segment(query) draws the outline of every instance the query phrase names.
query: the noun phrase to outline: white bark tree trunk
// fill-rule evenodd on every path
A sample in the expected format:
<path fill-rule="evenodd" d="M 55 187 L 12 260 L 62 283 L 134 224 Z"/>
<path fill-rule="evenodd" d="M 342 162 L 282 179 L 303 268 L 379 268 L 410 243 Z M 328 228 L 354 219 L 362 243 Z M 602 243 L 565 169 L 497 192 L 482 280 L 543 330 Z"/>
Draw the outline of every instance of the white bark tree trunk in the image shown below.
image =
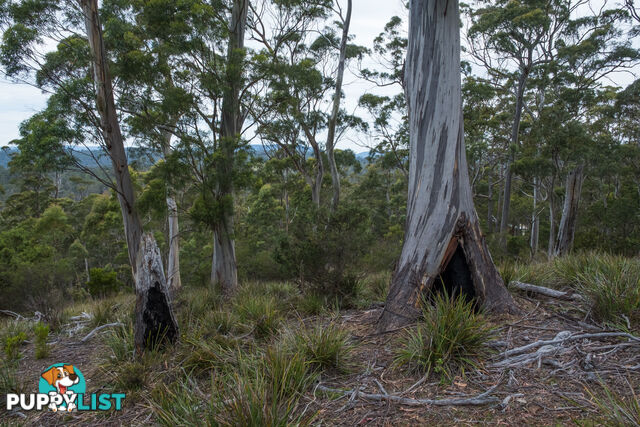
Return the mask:
<path fill-rule="evenodd" d="M 537 204 L 539 196 L 539 181 L 537 177 L 534 177 L 533 205 L 531 227 L 530 246 L 531 252 L 531 256 L 534 257 L 537 253 L 539 241 L 539 216 L 537 210 Z"/>
<path fill-rule="evenodd" d="M 180 249 L 179 234 L 179 222 L 178 211 L 173 188 L 168 187 L 166 196 L 169 246 L 169 250 L 167 262 L 167 286 L 173 298 L 181 288 L 180 261 L 179 253 Z M 164 132 L 163 153 L 165 159 L 170 156 L 172 151 L 170 143 L 172 134 L 169 132 Z"/>
<path fill-rule="evenodd" d="M 137 353 L 141 354 L 146 348 L 151 348 L 166 341 L 173 342 L 177 337 L 178 327 L 172 312 L 170 300 L 162 267 L 162 259 L 152 236 L 143 234 L 143 228 L 135 206 L 135 193 L 128 167 L 128 161 L 118 120 L 112 85 L 99 17 L 97 0 L 78 0 L 85 16 L 85 23 L 88 40 L 92 56 L 97 109 L 101 120 L 100 127 L 111 159 L 116 182 L 116 189 L 122 213 L 128 249 L 128 254 L 136 287 L 135 340 Z"/>
<path fill-rule="evenodd" d="M 336 79 L 336 84 L 331 115 L 328 122 L 328 133 L 326 147 L 328 159 L 332 180 L 332 186 L 333 192 L 331 209 L 335 211 L 339 203 L 340 195 L 340 178 L 335 159 L 334 149 L 335 147 L 335 133 L 339 111 L 346 58 L 346 53 L 352 9 L 352 0 L 347 0 L 347 9 L 345 18 L 343 24 L 343 29 L 340 47 L 339 60 Z"/>
<path fill-rule="evenodd" d="M 479 226 L 478 218 L 473 205 L 463 135 L 460 69 L 460 18 L 458 0 L 411 0 L 409 41 L 405 71 L 406 92 L 409 110 L 410 150 L 410 167 L 408 209 L 403 248 L 392 279 L 390 291 L 378 326 L 380 330 L 388 330 L 409 323 L 420 316 L 419 306 L 424 295 L 434 289 L 438 276 L 448 271 L 449 261 L 456 258 L 455 273 L 467 274 L 472 282 L 470 287 L 482 306 L 496 311 L 517 311 L 516 307 L 494 265 Z"/>
<path fill-rule="evenodd" d="M 572 248 L 574 239 L 580 197 L 583 180 L 583 175 L 584 165 L 581 164 L 568 173 L 565 185 L 565 195 L 561 220 L 558 229 L 558 235 L 554 247 L 554 256 L 562 256 L 568 254 Z"/>
<path fill-rule="evenodd" d="M 512 123 L 511 138 L 508 158 L 506 167 L 506 171 L 500 228 L 499 230 L 501 234 L 500 239 L 503 245 L 506 246 L 506 237 L 504 234 L 508 226 L 509 218 L 511 193 L 513 172 L 512 168 L 515 160 L 514 155 L 514 151 L 517 145 L 518 141 L 521 118 L 524 104 L 524 92 L 529 72 L 529 68 L 521 68 L 516 91 L 516 100 L 514 118 Z"/>

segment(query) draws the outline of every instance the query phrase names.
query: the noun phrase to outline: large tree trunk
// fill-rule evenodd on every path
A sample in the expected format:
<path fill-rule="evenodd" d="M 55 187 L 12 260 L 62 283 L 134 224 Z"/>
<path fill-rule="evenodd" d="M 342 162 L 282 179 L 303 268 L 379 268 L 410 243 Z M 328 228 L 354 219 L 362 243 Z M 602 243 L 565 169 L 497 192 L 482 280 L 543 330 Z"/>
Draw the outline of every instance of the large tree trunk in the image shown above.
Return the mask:
<path fill-rule="evenodd" d="M 223 96 L 221 117 L 220 160 L 220 177 L 216 193 L 216 197 L 223 207 L 223 212 L 214 227 L 214 250 L 212 266 L 211 281 L 212 286 L 219 285 L 224 294 L 232 294 L 237 289 L 237 267 L 235 253 L 233 207 L 227 200 L 233 200 L 233 168 L 235 153 L 238 146 L 242 124 L 242 115 L 240 111 L 240 93 L 242 82 L 244 59 L 244 42 L 249 0 L 234 0 L 229 29 L 229 39 L 227 55 L 226 80 L 226 85 Z"/>
<path fill-rule="evenodd" d="M 178 211 L 173 188 L 168 187 L 166 196 L 168 227 L 169 249 L 167 264 L 167 286 L 172 296 L 175 296 L 181 287 L 180 265 L 179 254 L 180 247 L 179 238 L 179 222 Z M 170 156 L 172 151 L 170 143 L 172 134 L 169 132 L 164 132 L 163 151 L 165 159 Z"/>
<path fill-rule="evenodd" d="M 343 23 L 343 29 L 340 47 L 339 60 L 337 72 L 335 92 L 334 96 L 332 113 L 328 122 L 328 133 L 326 147 L 332 180 L 332 186 L 333 192 L 331 209 L 335 211 L 339 203 L 340 193 L 340 178 L 335 159 L 334 151 L 335 145 L 335 134 L 340 105 L 341 95 L 341 90 L 343 81 L 346 58 L 346 53 L 349 31 L 352 9 L 352 0 L 347 0 L 347 7 L 346 16 Z"/>
<path fill-rule="evenodd" d="M 177 336 L 177 324 L 172 312 L 170 300 L 162 267 L 162 260 L 152 235 L 143 235 L 142 225 L 135 206 L 135 193 L 128 167 L 128 161 L 117 116 L 112 85 L 99 17 L 97 0 L 78 0 L 85 16 L 85 23 L 88 40 L 93 58 L 94 83 L 96 88 L 96 102 L 101 121 L 100 126 L 111 159 L 116 182 L 116 188 L 122 213 L 128 249 L 128 254 L 136 286 L 136 299 L 135 344 L 139 354 L 146 348 L 153 348 L 165 341 L 173 342 Z"/>
<path fill-rule="evenodd" d="M 211 283 L 215 285 L 219 285 L 222 291 L 225 295 L 229 295 L 233 293 L 237 286 L 237 269 L 235 249 L 235 243 L 232 233 L 234 228 L 233 219 L 233 215 L 225 215 L 225 220 L 218 223 L 214 230 L 214 239 Z"/>
<path fill-rule="evenodd" d="M 558 229 L 558 234 L 554 248 L 554 256 L 559 256 L 566 255 L 571 249 L 573 245 L 576 224 L 577 220 L 578 208 L 583 180 L 583 176 L 584 164 L 580 165 L 568 173 L 565 185 L 565 195 L 563 209 L 560 223 Z"/>
<path fill-rule="evenodd" d="M 500 229 L 502 246 L 505 246 L 506 240 L 505 231 L 508 225 L 510 208 L 510 203 L 513 173 L 512 169 L 515 158 L 515 151 L 518 141 L 519 131 L 524 101 L 524 94 L 526 82 L 529 73 L 528 68 L 520 69 L 520 76 L 518 80 L 518 85 L 516 89 L 516 100 L 514 116 L 512 124 L 509 152 L 507 159 L 506 171 Z"/>
<path fill-rule="evenodd" d="M 406 91 L 409 110 L 410 150 L 410 174 L 407 219 L 403 248 L 393 276 L 384 311 L 379 321 L 379 330 L 388 330 L 409 323 L 420 316 L 419 306 L 424 295 L 436 289 L 443 282 L 450 294 L 459 292 L 476 297 L 480 304 L 490 310 L 503 311 L 517 311 L 516 307 L 496 269 L 485 242 L 473 204 L 465 152 L 461 100 L 459 7 L 457 0 L 412 0 L 410 8 L 409 42 L 405 72 Z"/>

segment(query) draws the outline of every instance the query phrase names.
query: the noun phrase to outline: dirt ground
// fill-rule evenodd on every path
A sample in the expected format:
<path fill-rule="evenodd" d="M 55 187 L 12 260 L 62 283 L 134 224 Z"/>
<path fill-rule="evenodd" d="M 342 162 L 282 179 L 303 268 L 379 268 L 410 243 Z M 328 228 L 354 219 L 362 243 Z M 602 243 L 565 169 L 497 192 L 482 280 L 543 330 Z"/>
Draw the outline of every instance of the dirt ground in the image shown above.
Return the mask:
<path fill-rule="evenodd" d="M 455 378 L 452 382 L 438 382 L 434 376 L 421 381 L 420 377 L 392 367 L 393 350 L 402 331 L 376 335 L 374 327 L 382 309 L 374 307 L 368 310 L 342 312 L 338 320 L 351 334 L 356 354 L 351 374 L 324 378 L 300 400 L 301 410 L 317 414 L 312 424 L 327 425 L 517 425 L 538 425 L 599 424 L 599 411 L 591 393 L 602 394 L 602 383 L 618 394 L 628 396 L 639 391 L 640 357 L 639 342 L 624 336 L 602 336 L 603 330 L 584 321 L 586 316 L 571 302 L 521 294 L 516 299 L 524 314 L 517 316 L 492 316 L 490 321 L 498 327 L 495 354 L 480 369 Z M 106 373 L 99 367 L 107 349 L 98 336 L 83 344 L 78 344 L 78 337 L 59 336 L 51 348 L 50 356 L 44 360 L 34 360 L 31 347 L 24 351 L 25 356 L 19 363 L 19 377 L 25 392 L 36 392 L 41 371 L 53 363 L 68 362 L 80 367 L 87 381 L 87 393 L 97 393 L 103 385 L 101 378 Z M 156 422 L 150 406 L 143 398 L 126 401 L 121 412 L 96 413 L 3 412 L 0 419 L 3 424 L 46 425 L 148 425 Z M 487 402 L 477 405 L 439 405 L 415 403 L 420 399 L 464 399 L 478 395 Z M 566 339 L 554 344 L 539 344 L 540 340 L 551 340 L 563 331 Z M 412 399 L 414 405 L 397 402 L 401 398 Z M 326 392 L 327 387 L 341 392 Z M 363 394 L 376 395 L 373 399 Z"/>

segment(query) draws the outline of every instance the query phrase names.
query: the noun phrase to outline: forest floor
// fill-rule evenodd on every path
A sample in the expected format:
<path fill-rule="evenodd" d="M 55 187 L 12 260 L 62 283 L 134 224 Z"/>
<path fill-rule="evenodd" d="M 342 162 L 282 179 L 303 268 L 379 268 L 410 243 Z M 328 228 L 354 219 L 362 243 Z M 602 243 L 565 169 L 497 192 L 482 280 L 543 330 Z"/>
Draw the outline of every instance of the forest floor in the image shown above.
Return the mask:
<path fill-rule="evenodd" d="M 425 378 L 395 367 L 392 362 L 402 331 L 376 334 L 376 322 L 381 312 L 380 304 L 371 304 L 367 309 L 331 311 L 303 318 L 298 314 L 282 320 L 292 326 L 317 323 L 337 325 L 346 332 L 353 348 L 346 372 L 323 372 L 304 392 L 296 404 L 295 412 L 311 415 L 310 424 L 335 425 L 563 425 L 567 424 L 596 425 L 604 423 L 603 410 L 637 406 L 637 395 L 640 385 L 640 343 L 637 338 L 617 332 L 611 336 L 598 326 L 588 322 L 583 309 L 574 302 L 513 291 L 514 297 L 522 311 L 521 315 L 492 315 L 487 318 L 497 329 L 491 357 L 483 361 L 480 367 L 448 379 L 432 374 Z M 40 361 L 34 358 L 34 345 L 30 340 L 21 347 L 22 358 L 18 361 L 15 374 L 18 389 L 25 393 L 36 393 L 41 372 L 53 363 L 70 363 L 81 369 L 87 381 L 87 393 L 106 392 L 127 392 L 122 411 L 56 413 L 45 411 L 1 411 L 0 422 L 13 425 L 139 425 L 181 423 L 180 418 L 167 418 L 166 414 L 173 411 L 187 413 L 195 408 L 182 408 L 185 397 L 169 394 L 169 398 L 158 403 L 159 388 L 167 387 L 179 378 L 188 358 L 198 351 L 184 331 L 177 350 L 158 352 L 141 363 L 133 362 L 127 355 L 121 356 L 113 341 L 117 327 L 103 329 L 84 342 L 80 342 L 97 324 L 84 322 L 80 316 L 50 336 L 49 355 Z M 192 402 L 211 400 L 217 389 L 213 386 L 214 367 L 201 372 L 192 371 L 187 375 Z M 76 316 L 92 307 L 109 306 L 130 310 L 132 294 L 74 309 Z M 177 302 L 178 319 L 185 320 L 185 310 L 194 313 L 201 296 Z M 261 345 L 249 329 L 237 334 L 239 339 Z M 182 418 L 185 423 L 208 424 L 204 408 L 202 418 Z M 198 340 L 207 340 L 207 331 L 198 335 Z M 464 404 L 464 399 L 477 398 L 472 404 Z M 432 399 L 440 402 L 420 402 L 420 399 Z M 451 399 L 453 404 L 444 404 L 443 399 Z"/>

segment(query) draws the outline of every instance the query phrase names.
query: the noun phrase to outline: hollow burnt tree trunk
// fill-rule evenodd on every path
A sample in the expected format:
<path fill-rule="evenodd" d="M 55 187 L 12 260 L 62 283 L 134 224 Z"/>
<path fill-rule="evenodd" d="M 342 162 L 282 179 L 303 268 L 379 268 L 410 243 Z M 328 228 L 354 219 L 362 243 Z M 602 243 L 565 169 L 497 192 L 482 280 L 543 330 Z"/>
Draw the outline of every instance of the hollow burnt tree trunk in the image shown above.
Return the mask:
<path fill-rule="evenodd" d="M 177 337 L 178 327 L 172 312 L 170 299 L 162 267 L 162 260 L 153 236 L 143 234 L 143 228 L 135 206 L 135 193 L 128 167 L 128 161 L 117 116 L 111 78 L 108 67 L 108 62 L 99 17 L 97 0 L 78 0 L 85 16 L 85 25 L 93 62 L 94 80 L 96 91 L 96 106 L 101 119 L 100 126 L 111 160 L 116 182 L 116 189 L 122 213 L 127 243 L 128 253 L 136 288 L 135 339 L 136 350 L 139 355 L 147 348 L 152 348 L 167 341 L 172 343 Z"/>
<path fill-rule="evenodd" d="M 583 179 L 584 164 L 581 164 L 569 172 L 565 184 L 565 195 L 561 219 L 558 228 L 558 235 L 554 247 L 554 256 L 562 256 L 568 254 L 573 245 L 580 197 Z"/>
<path fill-rule="evenodd" d="M 464 144 L 461 97 L 459 8 L 457 0 L 411 0 L 409 40 L 405 72 L 406 91 L 409 111 L 410 147 L 410 167 L 408 209 L 403 248 L 392 279 L 390 291 L 377 328 L 381 331 L 389 330 L 411 322 L 420 316 L 419 306 L 423 295 L 433 289 L 437 278 L 445 272 L 449 275 L 468 275 L 472 292 L 482 306 L 495 311 L 518 311 L 493 262 L 479 227 L 479 221 L 473 205 Z M 453 258 L 462 268 L 458 272 L 447 268 Z"/>
<path fill-rule="evenodd" d="M 214 249 L 212 263 L 211 286 L 219 285 L 223 293 L 227 295 L 234 293 L 238 285 L 234 234 L 233 187 L 234 160 L 242 125 L 242 116 L 240 110 L 240 93 L 242 82 L 244 55 L 244 42 L 249 0 L 234 0 L 229 28 L 229 41 L 227 55 L 226 81 L 222 104 L 220 148 L 221 152 L 220 175 L 216 193 L 218 202 L 222 204 L 221 215 L 214 227 Z"/>
<path fill-rule="evenodd" d="M 134 334 L 134 340 L 136 351 L 140 355 L 146 348 L 154 349 L 163 342 L 174 342 L 178 337 L 178 327 L 171 306 L 170 294 L 165 277 L 160 252 L 155 240 L 150 233 L 145 233 L 142 238 L 136 261 L 136 269 L 138 273 L 136 283 L 135 329 Z"/>

